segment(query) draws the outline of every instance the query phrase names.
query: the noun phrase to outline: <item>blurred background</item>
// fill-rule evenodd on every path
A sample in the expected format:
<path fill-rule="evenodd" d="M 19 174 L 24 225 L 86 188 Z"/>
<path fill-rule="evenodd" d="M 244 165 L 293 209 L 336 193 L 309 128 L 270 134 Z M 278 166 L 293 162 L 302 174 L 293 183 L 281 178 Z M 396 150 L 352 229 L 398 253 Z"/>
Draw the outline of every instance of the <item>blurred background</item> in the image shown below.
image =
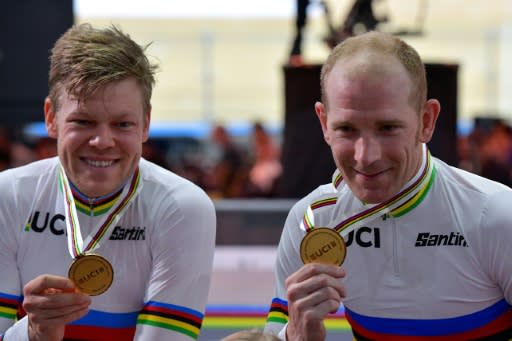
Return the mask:
<path fill-rule="evenodd" d="M 287 211 L 296 200 L 320 184 L 329 182 L 334 166 L 314 113 L 314 102 L 319 99 L 319 71 L 333 44 L 368 29 L 387 31 L 398 35 L 418 50 L 426 64 L 430 96 L 441 100 L 442 109 L 435 136 L 429 146 L 433 154 L 451 164 L 511 186 L 512 142 L 510 123 L 512 115 L 512 0 L 386 0 L 364 1 L 342 0 L 238 0 L 166 0 L 125 1 L 115 0 L 19 0 L 2 2 L 0 17 L 0 170 L 56 154 L 55 142 L 47 137 L 43 122 L 43 102 L 47 92 L 48 55 L 54 41 L 73 23 L 88 22 L 96 26 L 118 25 L 141 45 L 147 44 L 150 57 L 161 65 L 152 101 L 153 107 L 150 140 L 144 147 L 145 157 L 197 183 L 214 199 L 218 214 L 218 233 L 214 275 L 203 340 L 213 339 L 234 329 L 262 326 L 267 307 L 273 293 L 272 270 L 276 246 Z M 336 338 L 341 339 L 349 332 L 341 310 L 333 319 L 338 322 L 329 325 Z"/>

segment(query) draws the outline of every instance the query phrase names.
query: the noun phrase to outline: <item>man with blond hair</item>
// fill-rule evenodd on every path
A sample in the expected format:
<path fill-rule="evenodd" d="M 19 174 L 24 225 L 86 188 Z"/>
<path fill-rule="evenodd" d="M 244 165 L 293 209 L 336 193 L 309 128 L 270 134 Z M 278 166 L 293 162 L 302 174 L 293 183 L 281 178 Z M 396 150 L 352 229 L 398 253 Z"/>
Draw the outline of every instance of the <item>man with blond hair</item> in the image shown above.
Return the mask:
<path fill-rule="evenodd" d="M 44 104 L 45 121 L 49 136 L 57 140 L 57 156 L 0 173 L 0 225 L 2 232 L 0 243 L 0 340 L 58 341 L 63 340 L 193 340 L 197 338 L 201 327 L 211 275 L 216 223 L 214 208 L 206 194 L 194 184 L 142 158 L 142 145 L 148 138 L 155 67 L 145 55 L 145 49 L 116 27 L 97 29 L 87 24 L 73 26 L 57 41 L 52 51 L 49 80 L 50 92 Z"/>

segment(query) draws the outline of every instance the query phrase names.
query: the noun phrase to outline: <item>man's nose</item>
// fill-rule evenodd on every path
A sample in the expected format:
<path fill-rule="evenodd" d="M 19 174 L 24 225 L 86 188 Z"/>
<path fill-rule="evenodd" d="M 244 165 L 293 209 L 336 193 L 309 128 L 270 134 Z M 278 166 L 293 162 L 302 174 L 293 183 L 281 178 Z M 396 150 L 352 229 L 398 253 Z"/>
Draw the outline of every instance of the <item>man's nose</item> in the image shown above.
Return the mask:
<path fill-rule="evenodd" d="M 115 143 L 114 135 L 110 128 L 105 126 L 98 126 L 94 131 L 89 141 L 90 145 L 100 149 L 103 149 L 113 147 Z"/>
<path fill-rule="evenodd" d="M 362 166 L 370 165 L 381 158 L 382 147 L 377 139 L 373 137 L 365 137 L 361 136 L 356 140 L 355 145 L 354 157 L 355 161 Z"/>

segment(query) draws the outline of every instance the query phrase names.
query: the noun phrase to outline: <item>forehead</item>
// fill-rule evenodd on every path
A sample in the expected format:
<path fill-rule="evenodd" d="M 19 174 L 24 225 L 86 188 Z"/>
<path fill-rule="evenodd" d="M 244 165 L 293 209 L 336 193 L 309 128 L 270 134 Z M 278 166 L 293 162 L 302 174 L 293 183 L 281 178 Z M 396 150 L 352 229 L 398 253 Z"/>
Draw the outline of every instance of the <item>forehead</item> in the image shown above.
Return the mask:
<path fill-rule="evenodd" d="M 325 90 L 330 106 L 340 101 L 346 103 L 356 102 L 360 105 L 374 105 L 380 100 L 387 102 L 408 102 L 412 87 L 412 81 L 404 66 L 393 56 L 381 55 L 377 56 L 371 53 L 363 53 L 354 56 L 344 57 L 336 62 L 326 79 Z"/>
<path fill-rule="evenodd" d="M 128 78 L 122 80 L 111 82 L 100 86 L 91 94 L 85 98 L 77 98 L 77 96 L 63 91 L 62 96 L 64 103 L 76 107 L 80 110 L 88 112 L 115 113 L 129 113 L 143 111 L 143 95 L 141 87 L 135 79 Z"/>

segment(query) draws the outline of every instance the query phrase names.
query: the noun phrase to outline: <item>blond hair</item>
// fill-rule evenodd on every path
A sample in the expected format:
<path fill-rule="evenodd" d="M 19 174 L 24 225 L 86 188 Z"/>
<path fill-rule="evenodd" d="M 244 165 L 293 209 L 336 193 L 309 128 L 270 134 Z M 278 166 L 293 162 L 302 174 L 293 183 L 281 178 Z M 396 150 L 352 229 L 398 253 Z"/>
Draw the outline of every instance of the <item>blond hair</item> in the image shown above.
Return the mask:
<path fill-rule="evenodd" d="M 145 111 L 149 110 L 152 91 L 155 81 L 154 74 L 158 66 L 150 63 L 145 53 L 147 46 L 140 46 L 131 39 L 129 35 L 124 33 L 114 25 L 104 29 L 97 29 L 88 24 L 80 24 L 72 27 L 57 40 L 51 52 L 50 61 L 49 84 L 49 98 L 58 109 L 60 91 L 63 89 L 81 101 L 85 100 L 94 93 L 96 89 L 108 83 L 131 77 L 135 78 L 141 87 Z"/>
<path fill-rule="evenodd" d="M 386 68 L 385 64 L 381 63 L 383 58 L 388 57 L 395 57 L 405 68 L 412 82 L 412 88 L 410 92 L 410 102 L 419 112 L 426 100 L 427 94 L 427 86 L 425 68 L 420 56 L 416 50 L 399 38 L 383 32 L 370 31 L 366 33 L 346 39 L 335 47 L 328 57 L 322 68 L 320 80 L 322 101 L 327 108 L 328 102 L 326 94 L 326 80 L 337 62 L 360 53 L 365 53 L 370 56 L 370 62 L 379 68 Z"/>

